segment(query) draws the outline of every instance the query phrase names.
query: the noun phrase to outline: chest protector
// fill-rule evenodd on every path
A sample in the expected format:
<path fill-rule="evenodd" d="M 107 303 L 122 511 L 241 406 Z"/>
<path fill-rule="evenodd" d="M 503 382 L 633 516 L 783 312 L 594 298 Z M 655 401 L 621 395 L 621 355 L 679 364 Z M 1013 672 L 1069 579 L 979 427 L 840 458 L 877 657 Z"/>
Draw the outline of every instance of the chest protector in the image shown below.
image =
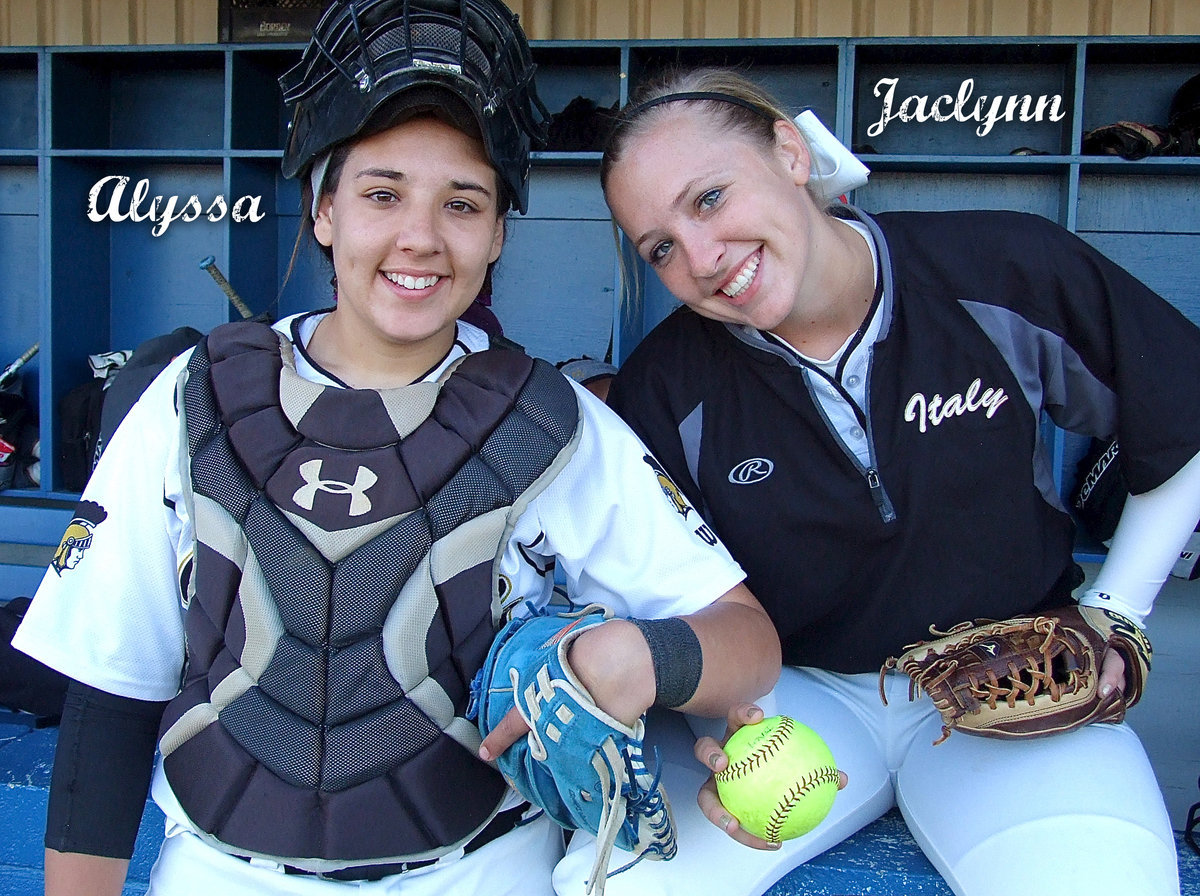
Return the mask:
<path fill-rule="evenodd" d="M 189 452 L 192 512 L 197 541 L 187 625 L 187 666 L 180 693 L 166 709 L 160 746 L 169 783 L 191 821 L 220 848 L 240 854 L 271 856 L 311 870 L 438 857 L 469 841 L 496 812 L 507 790 L 501 775 L 476 758 L 479 731 L 464 718 L 471 680 L 485 657 L 500 615 L 499 558 L 519 514 L 566 463 L 576 444 L 579 406 L 571 386 L 549 365 L 510 350 L 471 354 L 443 381 L 381 391 L 326 388 L 296 374 L 291 343 L 263 324 L 235 323 L 218 328 L 198 346 L 180 382 L 179 399 Z"/>

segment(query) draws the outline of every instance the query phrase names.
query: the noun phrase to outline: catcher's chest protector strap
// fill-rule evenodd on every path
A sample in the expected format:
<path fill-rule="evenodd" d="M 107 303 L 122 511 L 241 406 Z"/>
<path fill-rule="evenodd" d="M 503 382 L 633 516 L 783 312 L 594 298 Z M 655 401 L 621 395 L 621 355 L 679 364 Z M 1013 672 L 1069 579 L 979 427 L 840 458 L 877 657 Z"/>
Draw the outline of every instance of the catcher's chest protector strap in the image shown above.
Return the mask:
<path fill-rule="evenodd" d="M 579 410 L 573 389 L 551 366 L 511 351 L 491 351 L 468 356 L 446 380 L 379 392 L 325 388 L 297 376 L 288 341 L 264 325 L 237 323 L 218 328 L 198 347 L 181 382 L 197 539 L 195 585 L 187 616 L 188 664 L 181 694 L 167 707 L 160 746 L 171 785 L 193 823 L 230 849 L 276 857 L 315 871 L 362 862 L 417 860 L 442 854 L 470 839 L 496 809 L 506 789 L 501 777 L 475 757 L 480 735 L 464 715 L 472 676 L 486 655 L 499 613 L 496 562 L 518 513 L 564 465 L 575 444 Z"/>

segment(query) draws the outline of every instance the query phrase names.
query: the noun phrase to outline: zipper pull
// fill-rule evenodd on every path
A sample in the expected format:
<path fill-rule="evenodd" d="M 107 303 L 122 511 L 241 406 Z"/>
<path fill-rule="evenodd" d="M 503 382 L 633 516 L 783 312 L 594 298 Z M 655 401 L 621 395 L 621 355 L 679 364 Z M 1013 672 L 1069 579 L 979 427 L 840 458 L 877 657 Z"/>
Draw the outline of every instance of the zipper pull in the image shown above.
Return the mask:
<path fill-rule="evenodd" d="M 895 521 L 896 514 L 883 488 L 878 471 L 874 468 L 868 468 L 865 475 L 872 499 L 880 513 L 882 519 L 885 523 Z"/>

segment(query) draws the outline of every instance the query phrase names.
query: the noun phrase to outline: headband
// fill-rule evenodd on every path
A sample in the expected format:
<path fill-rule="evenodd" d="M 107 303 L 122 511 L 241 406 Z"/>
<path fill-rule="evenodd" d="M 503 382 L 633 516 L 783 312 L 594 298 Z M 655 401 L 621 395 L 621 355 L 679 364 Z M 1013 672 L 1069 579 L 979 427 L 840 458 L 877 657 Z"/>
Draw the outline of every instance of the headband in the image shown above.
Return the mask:
<path fill-rule="evenodd" d="M 628 121 L 650 108 L 667 103 L 680 101 L 707 100 L 732 104 L 745 108 L 770 121 L 776 119 L 774 114 L 749 101 L 733 95 L 717 92 L 696 91 L 671 93 L 656 97 L 623 110 L 620 116 L 624 121 Z"/>
<path fill-rule="evenodd" d="M 814 191 L 825 201 L 835 200 L 844 194 L 867 183 L 869 169 L 843 144 L 829 131 L 811 110 L 805 110 L 793 120 L 808 144 L 812 158 L 810 178 Z M 620 118 L 626 123 L 652 107 L 678 101 L 708 100 L 736 105 L 745 108 L 766 119 L 774 121 L 776 117 L 774 113 L 740 97 L 720 92 L 695 91 L 671 93 L 656 97 L 623 110 Z"/>

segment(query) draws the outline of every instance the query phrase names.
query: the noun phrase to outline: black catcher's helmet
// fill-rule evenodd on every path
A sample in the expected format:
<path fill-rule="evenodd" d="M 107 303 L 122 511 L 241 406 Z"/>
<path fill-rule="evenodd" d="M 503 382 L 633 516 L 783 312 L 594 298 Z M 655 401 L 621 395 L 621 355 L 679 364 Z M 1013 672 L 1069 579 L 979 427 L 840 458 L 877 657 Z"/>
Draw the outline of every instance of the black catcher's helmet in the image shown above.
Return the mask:
<path fill-rule="evenodd" d="M 1193 127 L 1200 126 L 1200 73 L 1190 78 L 1182 84 L 1173 96 L 1169 110 L 1169 122 L 1172 126 L 1187 127 Z"/>
<path fill-rule="evenodd" d="M 526 39 L 515 15 L 499 0 L 334 0 L 318 23 L 299 63 L 280 78 L 284 101 L 294 109 L 281 169 L 287 178 L 303 175 L 319 155 L 359 133 L 384 102 L 402 91 L 415 90 L 414 104 L 440 108 L 451 117 L 461 116 L 460 104 L 471 112 L 471 130 L 478 130 L 489 158 L 518 211 L 526 212 L 531 144 L 541 142 L 549 115 L 536 93 L 533 78 L 535 68 Z"/>
<path fill-rule="evenodd" d="M 1200 73 L 1190 78 L 1181 85 L 1173 96 L 1169 109 L 1169 127 L 1177 142 L 1179 155 L 1200 155 Z"/>

